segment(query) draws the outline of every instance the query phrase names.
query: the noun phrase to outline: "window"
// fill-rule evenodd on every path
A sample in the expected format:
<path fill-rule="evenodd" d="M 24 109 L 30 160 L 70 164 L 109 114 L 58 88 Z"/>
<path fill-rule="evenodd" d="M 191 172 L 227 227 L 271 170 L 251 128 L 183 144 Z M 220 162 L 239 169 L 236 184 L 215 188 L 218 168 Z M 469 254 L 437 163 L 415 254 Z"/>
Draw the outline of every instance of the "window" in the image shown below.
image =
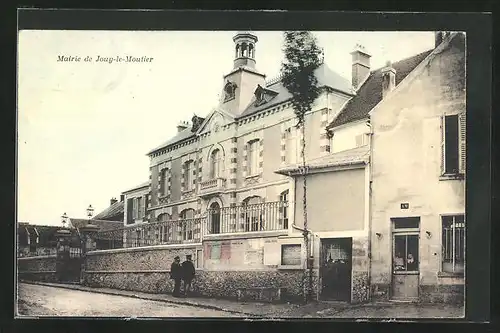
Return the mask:
<path fill-rule="evenodd" d="M 395 234 L 394 237 L 393 270 L 397 272 L 414 272 L 419 270 L 419 253 L 418 240 L 419 236 L 415 234 L 403 235 L 399 235 Z"/>
<path fill-rule="evenodd" d="M 210 232 L 213 234 L 219 234 L 220 232 L 220 224 L 221 220 L 220 218 L 221 216 L 219 203 L 215 202 L 210 205 Z"/>
<path fill-rule="evenodd" d="M 193 187 L 193 171 L 194 173 L 193 166 L 193 161 L 189 161 L 184 164 L 184 187 L 186 191 L 191 190 Z"/>
<path fill-rule="evenodd" d="M 135 199 L 136 203 L 136 209 L 135 216 L 136 214 L 136 219 L 141 219 L 143 216 L 143 197 L 138 197 Z"/>
<path fill-rule="evenodd" d="M 465 220 L 464 215 L 457 215 L 455 216 L 442 216 L 442 268 L 443 272 L 456 273 L 464 273 L 465 255 Z"/>
<path fill-rule="evenodd" d="M 210 161 L 210 175 L 211 179 L 214 179 L 219 177 L 220 176 L 221 162 L 221 153 L 219 149 L 215 149 L 211 154 Z"/>
<path fill-rule="evenodd" d="M 248 198 L 243 201 L 244 211 L 244 231 L 255 231 L 264 230 L 263 211 L 262 202 L 263 204 L 263 199 L 257 196 L 253 196 Z"/>
<path fill-rule="evenodd" d="M 127 212 L 127 224 L 131 224 L 134 223 L 133 204 L 133 199 L 129 198 L 126 202 Z"/>
<path fill-rule="evenodd" d="M 286 149 L 285 155 L 286 163 L 291 164 L 297 163 L 299 159 L 298 141 L 297 130 L 295 127 L 289 127 L 285 132 L 285 151 Z"/>
<path fill-rule="evenodd" d="M 255 140 L 248 143 L 248 152 L 247 157 L 248 163 L 247 161 L 248 175 L 250 176 L 257 175 L 258 171 L 259 163 L 259 140 Z"/>
<path fill-rule="evenodd" d="M 227 82 L 224 88 L 224 92 L 225 96 L 224 98 L 224 102 L 231 100 L 235 98 L 235 91 L 237 87 L 235 83 L 231 82 Z"/>
<path fill-rule="evenodd" d="M 279 199 L 280 203 L 280 225 L 282 229 L 288 229 L 288 203 L 289 191 L 287 190 L 283 192 L 282 192 Z"/>
<path fill-rule="evenodd" d="M 160 195 L 162 196 L 167 195 L 167 184 L 168 178 L 167 180 L 168 174 L 168 169 L 163 169 L 162 171 L 161 169 L 160 186 Z"/>
<path fill-rule="evenodd" d="M 365 134 L 360 134 L 355 137 L 356 143 L 356 147 L 359 147 L 364 146 L 368 144 L 367 135 Z"/>
<path fill-rule="evenodd" d="M 299 244 L 286 244 L 282 245 L 281 258 L 281 265 L 300 265 L 301 263 L 301 245 Z"/>
<path fill-rule="evenodd" d="M 160 243 L 165 243 L 171 240 L 172 240 L 172 229 L 170 224 L 164 223 L 160 223 L 159 229 L 159 233 L 158 237 L 157 237 Z M 171 216 L 167 213 L 163 213 L 158 216 L 157 219 L 158 222 L 165 222 L 171 220 Z"/>
<path fill-rule="evenodd" d="M 465 113 L 460 113 L 462 114 L 445 116 L 441 118 L 442 143 L 441 146 L 441 171 L 443 175 L 465 174 L 465 168 L 466 148 L 465 141 L 466 121 Z"/>
<path fill-rule="evenodd" d="M 189 240 L 193 239 L 193 234 L 194 224 L 193 226 L 194 221 L 194 217 L 195 213 L 194 209 L 186 209 L 181 212 L 180 216 L 181 220 L 186 220 L 181 222 L 181 236 L 182 240 Z"/>

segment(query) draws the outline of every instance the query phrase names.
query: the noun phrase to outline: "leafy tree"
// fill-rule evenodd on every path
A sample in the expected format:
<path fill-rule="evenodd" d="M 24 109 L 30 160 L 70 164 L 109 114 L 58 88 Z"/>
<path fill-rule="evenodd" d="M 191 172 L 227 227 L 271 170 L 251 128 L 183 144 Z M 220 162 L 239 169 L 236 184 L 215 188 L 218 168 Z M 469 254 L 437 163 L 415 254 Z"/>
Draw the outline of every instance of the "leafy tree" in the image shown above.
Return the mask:
<path fill-rule="evenodd" d="M 305 132 L 305 117 L 306 113 L 312 110 L 313 104 L 321 92 L 318 87 L 318 82 L 314 72 L 322 62 L 321 57 L 322 51 L 318 45 L 316 39 L 311 32 L 305 31 L 288 31 L 284 33 L 284 43 L 283 47 L 284 59 L 281 66 L 282 81 L 285 88 L 289 91 L 292 96 L 291 102 L 297 119 L 297 123 L 296 127 L 301 130 L 301 149 L 302 165 L 301 170 L 303 177 L 303 211 L 304 229 L 303 234 L 307 261 L 310 256 L 307 219 L 307 169 L 305 151 L 306 151 Z M 312 267 L 305 270 L 304 283 L 307 277 L 307 272 L 309 272 L 309 281 L 305 295 L 305 301 L 310 296 L 312 283 Z"/>

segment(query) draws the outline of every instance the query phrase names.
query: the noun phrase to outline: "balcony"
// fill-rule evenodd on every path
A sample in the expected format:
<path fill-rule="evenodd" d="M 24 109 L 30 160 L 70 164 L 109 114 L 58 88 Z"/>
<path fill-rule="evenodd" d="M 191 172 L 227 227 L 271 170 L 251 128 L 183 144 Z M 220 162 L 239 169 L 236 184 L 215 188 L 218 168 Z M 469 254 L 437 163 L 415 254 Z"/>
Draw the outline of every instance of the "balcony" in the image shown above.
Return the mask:
<path fill-rule="evenodd" d="M 226 188 L 226 179 L 224 178 L 219 177 L 217 178 L 201 182 L 200 184 L 199 195 L 202 196 L 208 196 L 217 194 L 224 191 Z"/>
<path fill-rule="evenodd" d="M 270 202 L 258 204 L 236 206 L 234 207 L 226 207 L 216 210 L 208 210 L 207 219 L 207 229 L 205 234 L 214 235 L 214 234 L 254 232 L 287 230 L 289 226 L 288 215 L 288 202 L 281 201 L 279 202 Z"/>
<path fill-rule="evenodd" d="M 203 225 L 206 218 L 191 218 L 193 219 L 174 220 L 140 224 L 140 225 L 105 231 L 98 232 L 97 242 L 99 250 L 108 249 L 148 246 L 167 244 L 182 244 L 197 243 L 201 242 Z"/>

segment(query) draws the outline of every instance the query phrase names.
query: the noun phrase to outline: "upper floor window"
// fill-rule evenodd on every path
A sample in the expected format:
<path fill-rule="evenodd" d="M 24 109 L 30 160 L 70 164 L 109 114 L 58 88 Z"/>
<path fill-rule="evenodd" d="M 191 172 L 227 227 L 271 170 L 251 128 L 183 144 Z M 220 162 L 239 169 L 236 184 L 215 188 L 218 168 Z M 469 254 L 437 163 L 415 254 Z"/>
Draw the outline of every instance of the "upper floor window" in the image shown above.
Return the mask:
<path fill-rule="evenodd" d="M 286 163 L 291 164 L 297 163 L 298 159 L 299 161 L 300 152 L 298 148 L 299 147 L 297 143 L 298 143 L 297 128 L 293 127 L 291 127 L 285 130 L 285 159 Z"/>
<path fill-rule="evenodd" d="M 244 231 L 255 231 L 264 230 L 264 222 L 263 218 L 264 213 L 264 209 L 262 204 L 264 200 L 258 196 L 253 196 L 248 198 L 243 201 L 244 211 Z"/>
<path fill-rule="evenodd" d="M 252 176 L 257 174 L 259 169 L 259 140 L 253 140 L 248 143 L 247 160 L 248 175 Z"/>
<path fill-rule="evenodd" d="M 224 87 L 224 102 L 231 100 L 235 98 L 235 93 L 237 86 L 235 83 L 231 82 L 227 82 L 225 86 Z"/>
<path fill-rule="evenodd" d="M 464 215 L 456 215 L 454 216 L 443 216 L 442 219 L 442 271 L 452 273 L 464 273 L 465 255 L 465 220 Z"/>
<path fill-rule="evenodd" d="M 368 145 L 368 135 L 363 133 L 363 134 L 356 135 L 355 139 L 356 145 L 356 147 L 359 147 Z"/>
<path fill-rule="evenodd" d="M 219 149 L 215 149 L 211 154 L 210 159 L 210 178 L 213 179 L 220 177 L 221 169 L 221 152 Z"/>
<path fill-rule="evenodd" d="M 465 133 L 466 130 L 465 113 L 460 114 L 444 116 L 441 119 L 441 173 L 444 175 L 448 175 L 465 174 L 465 160 L 466 156 Z"/>
<path fill-rule="evenodd" d="M 163 169 L 161 170 L 160 183 L 160 195 L 162 196 L 167 195 L 167 191 L 168 173 L 168 169 Z"/>
<path fill-rule="evenodd" d="M 142 195 L 141 197 L 137 197 L 133 199 L 133 214 L 132 216 L 133 220 L 141 219 L 143 218 L 145 214 L 144 203 L 144 198 Z"/>
<path fill-rule="evenodd" d="M 184 190 L 190 190 L 193 188 L 193 184 L 194 180 L 193 174 L 195 171 L 193 165 L 194 165 L 193 161 L 187 161 L 184 165 Z"/>
<path fill-rule="evenodd" d="M 169 241 L 172 240 L 172 226 L 169 224 L 161 224 L 159 228 L 159 232 L 156 236 L 156 237 L 160 243 L 164 243 Z M 167 213 L 163 213 L 159 215 L 158 214 L 157 221 L 159 222 L 163 222 L 171 220 L 171 216 Z"/>

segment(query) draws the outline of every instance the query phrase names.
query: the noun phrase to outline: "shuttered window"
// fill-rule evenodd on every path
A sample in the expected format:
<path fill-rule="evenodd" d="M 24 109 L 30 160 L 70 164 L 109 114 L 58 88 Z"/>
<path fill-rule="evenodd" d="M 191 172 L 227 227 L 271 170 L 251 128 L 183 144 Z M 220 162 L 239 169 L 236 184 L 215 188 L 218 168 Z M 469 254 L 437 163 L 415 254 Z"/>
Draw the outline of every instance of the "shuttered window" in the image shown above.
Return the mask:
<path fill-rule="evenodd" d="M 441 175 L 450 175 L 463 174 L 465 173 L 466 149 L 466 144 L 465 140 L 466 136 L 466 120 L 465 113 L 460 113 L 462 114 L 450 115 L 441 117 Z"/>
<path fill-rule="evenodd" d="M 127 224 L 130 224 L 134 222 L 133 219 L 133 199 L 127 199 Z"/>

